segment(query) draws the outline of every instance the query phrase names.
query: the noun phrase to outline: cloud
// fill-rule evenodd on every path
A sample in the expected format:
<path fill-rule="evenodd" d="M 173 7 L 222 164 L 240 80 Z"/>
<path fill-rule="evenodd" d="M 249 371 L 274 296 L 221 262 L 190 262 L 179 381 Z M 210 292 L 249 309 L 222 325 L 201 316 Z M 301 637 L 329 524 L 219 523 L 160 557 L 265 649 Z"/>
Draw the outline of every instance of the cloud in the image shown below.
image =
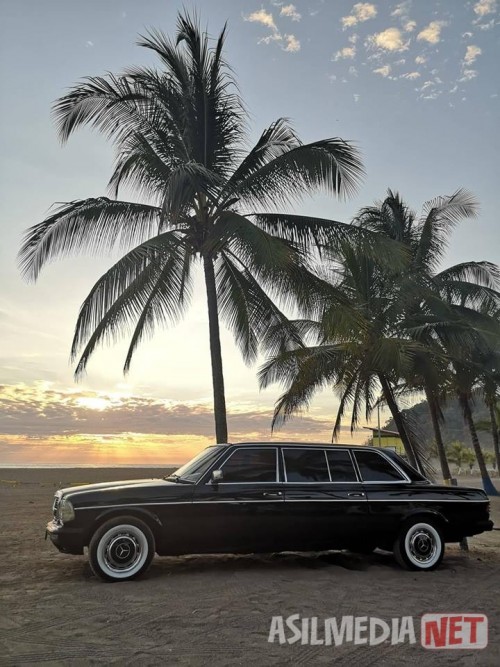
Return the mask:
<path fill-rule="evenodd" d="M 477 77 L 478 73 L 476 70 L 470 69 L 464 69 L 462 73 L 462 77 L 457 80 L 460 82 L 466 82 L 472 80 L 472 79 Z"/>
<path fill-rule="evenodd" d="M 473 63 L 482 52 L 481 48 L 477 46 L 473 45 L 468 45 L 466 51 L 464 59 L 464 64 L 469 65 Z"/>
<path fill-rule="evenodd" d="M 89 40 L 87 42 L 86 40 L 85 46 L 88 48 L 92 48 L 94 46 L 94 42 Z"/>
<path fill-rule="evenodd" d="M 57 390 L 37 384 L 32 385 L 18 384 L 14 385 L 0 385 L 0 434 L 30 437 L 47 437 L 56 435 L 69 437 L 80 434 L 109 435 L 124 433 L 168 435 L 183 434 L 187 435 L 210 436 L 213 430 L 213 407 L 202 403 L 182 402 L 132 395 L 116 395 L 99 392 L 85 391 Z M 232 433 L 243 434 L 257 431 L 269 435 L 273 410 L 261 409 L 251 404 L 241 406 L 234 406 L 228 410 Z M 307 417 L 312 423 L 317 418 Z M 321 425 L 327 423 L 320 419 Z"/>
<path fill-rule="evenodd" d="M 364 22 L 374 18 L 377 14 L 377 10 L 375 5 L 370 3 L 358 3 L 353 6 L 350 15 L 341 18 L 341 22 L 344 30 L 355 25 L 360 22 Z"/>
<path fill-rule="evenodd" d="M 269 28 L 274 31 L 277 31 L 277 28 L 271 13 L 266 11 L 264 8 L 262 8 L 253 12 L 249 15 L 243 18 L 245 21 L 256 22 L 261 24 Z"/>
<path fill-rule="evenodd" d="M 379 33 L 374 34 L 369 37 L 367 41 L 367 45 L 373 47 L 392 52 L 400 52 L 408 49 L 408 42 L 404 41 L 401 31 L 397 28 L 391 27 Z"/>
<path fill-rule="evenodd" d="M 267 45 L 273 42 L 280 42 L 283 40 L 283 36 L 279 33 L 278 32 L 274 32 L 272 33 L 259 39 L 257 43 L 260 44 L 267 44 Z"/>
<path fill-rule="evenodd" d="M 433 91 L 426 95 L 421 95 L 422 99 L 431 100 L 433 100 L 437 98 L 441 93 L 441 91 Z"/>
<path fill-rule="evenodd" d="M 389 76 L 391 72 L 391 67 L 390 65 L 386 65 L 379 68 L 373 70 L 374 73 L 379 74 L 385 78 Z"/>
<path fill-rule="evenodd" d="M 417 35 L 417 40 L 426 41 L 431 44 L 437 44 L 440 40 L 440 35 L 442 28 L 446 26 L 446 22 L 440 21 L 433 21 Z"/>
<path fill-rule="evenodd" d="M 191 402 L 178 402 L 132 395 L 121 395 L 63 389 L 56 390 L 45 384 L 0 385 L 0 460 L 5 463 L 89 463 L 93 464 L 183 462 L 203 447 L 213 442 L 213 410 L 211 405 Z M 269 440 L 273 409 L 264 409 L 252 403 L 238 405 L 228 406 L 228 425 L 234 440 Z M 331 419 L 306 415 L 291 422 L 286 429 L 286 439 L 304 441 L 328 440 L 331 433 Z M 360 441 L 367 439 L 363 434 L 359 434 Z"/>
<path fill-rule="evenodd" d="M 420 89 L 421 92 L 423 92 L 430 88 L 435 86 L 435 82 L 429 80 L 425 82 L 424 83 Z"/>
<path fill-rule="evenodd" d="M 391 16 L 396 17 L 405 17 L 408 15 L 410 7 L 411 7 L 411 0 L 407 0 L 397 5 L 391 13 Z"/>
<path fill-rule="evenodd" d="M 259 39 L 257 43 L 269 45 L 274 42 L 280 44 L 282 50 L 286 52 L 293 53 L 298 52 L 301 47 L 300 41 L 292 34 L 281 34 L 278 30 L 271 13 L 262 8 L 243 18 L 245 21 L 256 22 L 261 24 L 270 29 L 271 33 Z M 292 10 L 295 10 L 294 5 L 290 5 L 280 8 L 286 10 L 284 14 L 295 20 L 299 20 L 301 15 L 297 14 L 298 18 L 292 17 Z"/>
<path fill-rule="evenodd" d="M 360 95 L 356 93 L 354 93 L 353 96 L 354 102 L 357 103 L 358 103 L 360 99 Z"/>
<path fill-rule="evenodd" d="M 479 0 L 474 6 L 474 11 L 478 16 L 482 17 L 496 12 L 497 6 L 496 0 Z"/>
<path fill-rule="evenodd" d="M 412 32 L 415 30 L 417 23 L 409 17 L 409 13 L 411 6 L 411 0 L 408 0 L 397 5 L 393 11 L 391 12 L 391 16 L 394 17 L 399 18 L 403 29 L 406 32 Z"/>
<path fill-rule="evenodd" d="M 424 56 L 420 55 L 415 58 L 415 63 L 418 64 L 424 64 L 426 61 L 427 63 L 427 58 Z"/>
<path fill-rule="evenodd" d="M 358 75 L 358 71 L 356 67 L 352 65 L 352 66 L 349 67 L 348 73 L 352 76 L 357 77 Z"/>
<path fill-rule="evenodd" d="M 286 45 L 284 48 L 284 51 L 294 53 L 299 51 L 301 47 L 300 41 L 292 34 L 288 34 L 290 35 L 285 35 Z"/>
<path fill-rule="evenodd" d="M 353 59 L 356 54 L 356 49 L 355 45 L 350 47 L 345 47 L 341 49 L 334 54 L 333 59 L 335 61 L 342 59 Z"/>
<path fill-rule="evenodd" d="M 479 29 L 485 31 L 485 30 L 489 30 L 494 27 L 495 23 L 495 19 L 494 18 L 492 19 L 486 23 L 482 24 L 479 23 L 479 20 L 472 23 L 476 24 Z"/>
<path fill-rule="evenodd" d="M 414 80 L 420 77 L 421 75 L 419 72 L 415 71 L 414 71 L 401 75 L 400 79 L 401 78 L 410 80 Z"/>
<path fill-rule="evenodd" d="M 471 38 L 473 35 L 473 33 L 468 31 L 462 34 L 462 38 L 467 39 Z"/>
<path fill-rule="evenodd" d="M 301 21 L 301 14 L 297 11 L 295 6 L 292 4 L 288 4 L 290 5 L 282 6 L 280 11 L 280 15 L 285 16 L 289 18 L 294 21 Z"/>

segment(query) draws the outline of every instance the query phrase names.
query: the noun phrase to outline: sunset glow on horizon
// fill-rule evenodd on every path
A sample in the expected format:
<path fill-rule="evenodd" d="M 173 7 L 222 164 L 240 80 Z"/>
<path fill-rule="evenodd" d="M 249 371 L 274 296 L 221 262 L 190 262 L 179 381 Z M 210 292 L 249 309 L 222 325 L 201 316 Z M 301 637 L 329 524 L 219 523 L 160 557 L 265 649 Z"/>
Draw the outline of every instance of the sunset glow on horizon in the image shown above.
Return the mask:
<path fill-rule="evenodd" d="M 49 383 L 36 383 L 30 387 L 22 384 L 0 386 L 0 462 L 9 465 L 47 465 L 51 463 L 82 465 L 181 464 L 215 441 L 211 435 L 212 411 L 210 404 L 191 404 L 127 395 L 109 394 L 56 389 Z M 295 419 L 286 428 L 271 434 L 270 427 L 272 411 L 242 404 L 233 406 L 228 416 L 231 441 L 254 441 L 285 440 L 311 442 L 331 441 L 331 424 L 327 419 L 309 416 Z M 367 431 L 358 430 L 353 436 L 344 430 L 342 438 L 348 443 L 361 443 L 367 440 Z M 192 433 L 194 423 L 197 432 Z"/>

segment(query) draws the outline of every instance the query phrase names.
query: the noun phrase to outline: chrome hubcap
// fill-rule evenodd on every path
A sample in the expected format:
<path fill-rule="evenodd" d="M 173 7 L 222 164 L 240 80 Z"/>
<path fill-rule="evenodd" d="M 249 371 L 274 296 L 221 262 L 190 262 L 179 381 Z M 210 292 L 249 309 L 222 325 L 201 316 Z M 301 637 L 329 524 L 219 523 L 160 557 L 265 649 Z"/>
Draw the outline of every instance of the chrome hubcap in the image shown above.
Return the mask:
<path fill-rule="evenodd" d="M 424 529 L 419 529 L 410 536 L 409 547 L 412 557 L 420 563 L 426 563 L 430 561 L 435 557 L 437 549 L 437 545 L 434 537 L 432 533 Z"/>
<path fill-rule="evenodd" d="M 113 570 L 122 572 L 133 568 L 141 557 L 141 545 L 134 535 L 127 533 L 120 533 L 112 537 L 108 542 L 104 551 L 104 558 L 108 567 Z"/>

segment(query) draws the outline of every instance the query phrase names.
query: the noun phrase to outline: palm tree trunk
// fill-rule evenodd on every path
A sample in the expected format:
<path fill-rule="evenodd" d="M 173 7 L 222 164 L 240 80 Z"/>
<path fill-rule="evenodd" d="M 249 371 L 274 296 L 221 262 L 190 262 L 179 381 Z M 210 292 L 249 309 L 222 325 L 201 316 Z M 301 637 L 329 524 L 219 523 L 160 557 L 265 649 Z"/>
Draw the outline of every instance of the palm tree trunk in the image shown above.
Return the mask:
<path fill-rule="evenodd" d="M 462 408 L 463 414 L 470 433 L 473 446 L 480 471 L 485 492 L 489 495 L 499 495 L 498 492 L 494 486 L 487 470 L 484 458 L 473 419 L 469 400 L 467 396 L 463 394 L 459 394 L 459 401 Z"/>
<path fill-rule="evenodd" d="M 498 474 L 500 474 L 500 448 L 499 427 L 495 413 L 494 403 L 488 402 L 488 406 L 490 414 L 492 432 L 493 440 L 494 451 L 496 460 L 496 466 Z"/>
<path fill-rule="evenodd" d="M 391 413 L 399 433 L 409 461 L 411 465 L 422 472 L 423 472 L 421 466 L 419 465 L 418 458 L 407 432 L 403 417 L 396 402 L 389 382 L 382 373 L 378 375 L 381 385 L 383 394 Z"/>
<path fill-rule="evenodd" d="M 212 257 L 203 257 L 208 310 L 210 349 L 213 385 L 214 407 L 216 438 L 217 443 L 227 443 L 228 437 L 224 383 L 220 336 L 217 296 L 214 267 Z"/>
<path fill-rule="evenodd" d="M 437 450 L 443 477 L 445 483 L 451 481 L 451 475 L 442 436 L 442 434 L 439 422 L 438 408 L 437 401 L 431 388 L 426 385 L 425 392 L 433 426 Z"/>

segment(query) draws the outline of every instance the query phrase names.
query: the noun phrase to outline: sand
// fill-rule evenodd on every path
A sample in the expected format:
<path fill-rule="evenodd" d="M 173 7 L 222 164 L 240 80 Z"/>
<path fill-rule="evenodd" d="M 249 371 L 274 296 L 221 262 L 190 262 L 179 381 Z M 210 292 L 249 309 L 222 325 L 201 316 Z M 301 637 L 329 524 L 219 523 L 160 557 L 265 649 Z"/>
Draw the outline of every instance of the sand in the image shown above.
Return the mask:
<path fill-rule="evenodd" d="M 500 665 L 500 530 L 470 539 L 469 555 L 450 545 L 440 570 L 429 573 L 415 573 L 399 570 L 391 555 L 379 552 L 367 558 L 339 552 L 325 555 L 288 555 L 256 557 L 208 557 L 156 558 L 147 574 L 137 581 L 105 585 L 92 576 L 85 556 L 61 555 L 44 537 L 44 527 L 50 517 L 53 492 L 61 485 L 127 478 L 160 476 L 158 470 L 132 469 L 122 470 L 103 469 L 29 470 L 0 469 L 0 624 L 0 665 L 128 665 L 315 665 L 330 664 L 360 667 L 371 665 L 407 666 L 420 661 L 426 665 Z M 267 643 L 272 616 L 298 613 L 303 617 L 375 616 L 385 620 L 406 615 L 417 617 L 429 613 L 475 612 L 488 614 L 490 626 L 489 646 L 484 651 L 429 651 L 416 644 L 368 646 L 281 645 Z M 500 526 L 500 501 L 492 502 L 492 516 Z"/>

